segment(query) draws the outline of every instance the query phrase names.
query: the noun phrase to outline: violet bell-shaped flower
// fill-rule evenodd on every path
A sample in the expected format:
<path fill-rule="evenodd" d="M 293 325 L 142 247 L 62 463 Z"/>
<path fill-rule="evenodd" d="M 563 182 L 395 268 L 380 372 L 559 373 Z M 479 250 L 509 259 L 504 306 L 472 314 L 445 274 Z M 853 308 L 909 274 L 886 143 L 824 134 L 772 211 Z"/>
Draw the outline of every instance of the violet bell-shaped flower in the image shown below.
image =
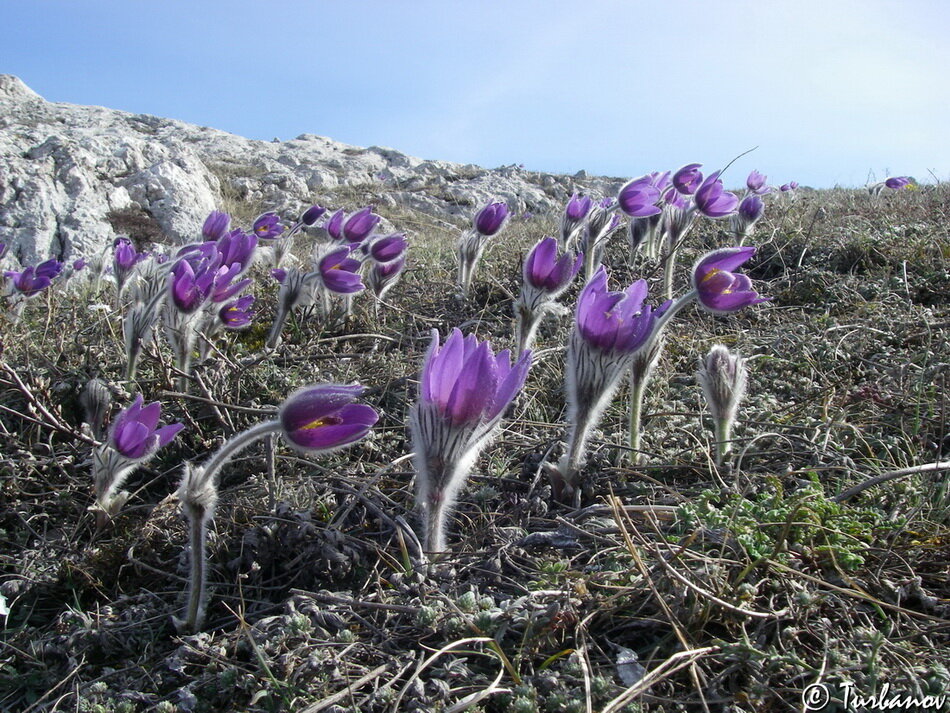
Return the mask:
<path fill-rule="evenodd" d="M 345 242 L 352 243 L 361 243 L 370 236 L 380 221 L 381 217 L 372 213 L 372 207 L 366 207 L 353 214 L 345 220 L 342 226 L 342 238 Z"/>
<path fill-rule="evenodd" d="M 278 237 L 284 232 L 285 226 L 281 223 L 278 215 L 274 212 L 266 212 L 257 217 L 253 224 L 252 229 L 253 234 L 260 240 L 270 240 Z"/>
<path fill-rule="evenodd" d="M 505 202 L 495 201 L 482 206 L 476 213 L 473 219 L 473 228 L 480 235 L 486 237 L 490 237 L 499 233 L 504 226 L 509 216 L 509 208 Z"/>
<path fill-rule="evenodd" d="M 571 220 L 576 222 L 582 220 L 587 216 L 592 204 L 592 199 L 588 196 L 582 196 L 575 192 L 571 196 L 565 209 L 565 215 Z"/>
<path fill-rule="evenodd" d="M 352 250 L 350 246 L 344 246 L 328 253 L 318 261 L 318 269 L 322 283 L 327 290 L 334 293 L 346 295 L 355 293 L 365 289 L 358 271 L 361 265 L 359 261 L 349 257 Z"/>
<path fill-rule="evenodd" d="M 767 177 L 756 170 L 752 170 L 748 176 L 746 181 L 746 185 L 749 193 L 757 195 L 765 195 L 771 192 L 771 188 L 767 184 Z"/>
<path fill-rule="evenodd" d="M 339 209 L 330 216 L 324 226 L 330 238 L 335 241 L 340 241 L 344 240 L 343 231 L 343 224 L 346 217 L 346 213 L 343 209 Z"/>
<path fill-rule="evenodd" d="M 735 212 L 739 201 L 737 196 L 730 192 L 724 190 L 722 182 L 719 178 L 720 172 L 717 171 L 709 175 L 695 193 L 694 202 L 698 211 L 709 218 L 719 218 L 728 216 Z"/>
<path fill-rule="evenodd" d="M 729 314 L 740 310 L 747 306 L 768 301 L 770 298 L 761 296 L 753 290 L 751 280 L 745 275 L 731 272 L 753 257 L 756 251 L 755 247 L 731 247 L 713 251 L 700 258 L 694 266 L 692 272 L 692 283 L 700 305 L 709 312 L 720 314 Z"/>
<path fill-rule="evenodd" d="M 303 212 L 299 220 L 300 223 L 306 226 L 313 226 L 319 218 L 323 216 L 327 211 L 327 209 L 318 205 L 313 205 Z"/>
<path fill-rule="evenodd" d="M 379 262 L 373 261 L 367 278 L 368 282 L 368 286 L 373 293 L 377 300 L 381 300 L 390 289 L 395 285 L 406 265 L 406 258 L 404 254 L 397 258 L 388 262 Z"/>
<path fill-rule="evenodd" d="M 626 215 L 636 218 L 646 217 L 660 213 L 660 209 L 655 205 L 660 197 L 660 191 L 653 183 L 653 178 L 648 175 L 630 181 L 620 189 L 617 199 L 620 208 Z"/>
<path fill-rule="evenodd" d="M 731 218 L 733 231 L 738 240 L 742 241 L 751 234 L 756 223 L 760 219 L 764 212 L 764 203 L 758 195 L 751 193 L 744 197 L 740 203 L 737 211 Z"/>
<path fill-rule="evenodd" d="M 684 166 L 675 172 L 672 178 L 672 183 L 677 192 L 684 195 L 693 195 L 703 183 L 703 175 L 700 169 L 703 164 L 697 163 L 691 163 Z"/>
<path fill-rule="evenodd" d="M 158 424 L 161 414 L 161 405 L 158 401 L 143 406 L 144 398 L 139 394 L 133 403 L 116 418 L 110 436 L 110 445 L 124 457 L 131 460 L 142 461 L 148 458 L 160 448 L 171 442 L 184 427 L 181 423 L 170 424 L 159 428 Z"/>
<path fill-rule="evenodd" d="M 655 310 L 645 303 L 648 293 L 646 280 L 636 281 L 622 292 L 608 292 L 606 269 L 602 266 L 584 288 L 578 300 L 574 327 L 569 344 L 565 376 L 569 430 L 565 452 L 557 466 L 547 468 L 555 497 L 562 501 L 579 503 L 581 471 L 586 458 L 585 449 L 590 433 L 599 421 L 612 396 L 629 370 L 637 351 L 649 344 L 654 334 L 658 318 L 670 307 L 668 302 Z"/>
<path fill-rule="evenodd" d="M 495 355 L 487 341 L 479 342 L 473 334 L 463 338 L 460 330 L 454 329 L 444 346 L 440 347 L 438 331 L 433 330 L 433 338 L 422 370 L 418 399 L 410 412 L 410 426 L 416 471 L 417 501 L 423 520 L 423 546 L 427 551 L 440 552 L 446 549 L 446 520 L 457 496 L 478 456 L 495 432 L 505 411 L 524 384 L 531 362 L 531 351 L 525 351 L 513 365 L 507 349 Z"/>
<path fill-rule="evenodd" d="M 353 403 L 364 390 L 362 386 L 328 384 L 308 387 L 299 390 L 286 399 L 280 409 L 279 418 L 282 434 L 289 444 L 300 450 L 326 452 L 347 446 L 365 437 L 380 417 L 371 406 Z"/>
<path fill-rule="evenodd" d="M 795 191 L 799 185 L 796 181 L 792 181 L 787 183 L 780 186 L 780 191 L 784 193 L 789 192 Z"/>
<path fill-rule="evenodd" d="M 518 345 L 518 352 L 530 348 L 538 328 L 545 314 L 555 308 L 555 300 L 569 285 L 579 271 L 584 261 L 583 253 L 575 255 L 569 251 L 558 257 L 558 241 L 551 237 L 545 237 L 535 244 L 524 263 L 521 291 L 513 306 L 515 317 L 515 332 Z"/>
<path fill-rule="evenodd" d="M 897 191 L 905 188 L 911 184 L 911 178 L 904 176 L 896 176 L 887 178 L 884 182 L 886 188 Z"/>
<path fill-rule="evenodd" d="M 240 329 L 249 326 L 253 320 L 254 314 L 251 308 L 256 299 L 253 295 L 246 295 L 224 305 L 218 312 L 218 316 L 221 323 L 226 329 Z"/>
<path fill-rule="evenodd" d="M 215 210 L 211 212 L 204 222 L 202 230 L 202 234 L 205 239 L 209 241 L 216 241 L 223 237 L 227 232 L 230 225 L 231 218 L 227 213 Z"/>
<path fill-rule="evenodd" d="M 373 240 L 366 249 L 370 258 L 377 262 L 384 263 L 390 262 L 398 258 L 406 251 L 408 244 L 404 233 L 395 233 L 390 235 L 382 236 Z"/>

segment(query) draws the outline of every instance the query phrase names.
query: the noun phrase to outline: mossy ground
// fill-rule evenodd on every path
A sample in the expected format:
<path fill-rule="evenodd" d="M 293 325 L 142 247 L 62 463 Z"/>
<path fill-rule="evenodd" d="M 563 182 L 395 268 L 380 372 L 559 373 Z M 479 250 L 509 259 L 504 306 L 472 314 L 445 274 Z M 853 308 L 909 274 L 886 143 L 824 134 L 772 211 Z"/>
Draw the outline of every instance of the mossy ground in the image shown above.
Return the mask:
<path fill-rule="evenodd" d="M 771 302 L 724 318 L 689 309 L 676 320 L 646 400 L 643 465 L 633 466 L 625 442 L 625 391 L 621 391 L 594 438 L 581 510 L 554 504 L 539 464 L 558 455 L 564 430 L 563 360 L 569 317 L 547 318 L 527 387 L 498 439 L 484 452 L 461 497 L 450 537 L 452 552 L 428 568 L 415 567 L 396 519 L 416 523 L 406 418 L 431 330 L 457 327 L 511 347 L 510 303 L 517 293 L 520 261 L 532 242 L 555 229 L 555 216 L 516 220 L 489 246 L 468 301 L 455 295 L 454 233 L 421 213 L 379 211 L 411 239 L 408 271 L 375 317 L 368 295 L 359 296 L 350 321 L 302 314 L 291 318 L 276 352 L 262 353 L 277 287 L 258 266 L 259 325 L 218 339 L 215 356 L 198 365 L 188 394 L 177 393 L 165 345 L 147 348 L 136 384 L 122 383 L 121 323 L 110 293 L 52 291 L 31 301 L 17 324 L 4 324 L 0 401 L 0 590 L 9 606 L 0 644 L 0 709 L 15 711 L 431 711 L 468 709 L 490 711 L 687 710 L 798 711 L 802 688 L 818 679 L 871 694 L 885 684 L 906 694 L 946 692 L 950 603 L 950 490 L 946 471 L 891 480 L 840 504 L 833 496 L 875 474 L 950 458 L 950 237 L 950 191 L 941 186 L 870 198 L 863 192 L 827 191 L 773 198 L 751 242 L 761 249 L 747 270 Z M 205 633 L 179 637 L 170 622 L 181 606 L 187 568 L 185 528 L 173 499 L 182 460 L 202 461 L 225 438 L 265 417 L 299 385 L 359 381 L 382 417 L 371 438 L 348 450 L 311 460 L 278 444 L 270 478 L 267 443 L 252 447 L 225 468 L 209 547 L 211 599 Z M 185 422 L 186 431 L 127 483 L 134 496 L 108 529 L 98 532 L 91 512 L 90 445 L 79 438 L 79 392 L 92 376 L 108 381 L 123 407 L 137 391 L 163 404 L 164 420 Z M 750 393 L 741 411 L 732 465 L 714 477 L 708 417 L 694 376 L 698 360 L 717 341 L 750 358 Z M 731 243 L 718 222 L 696 226 L 680 259 L 679 286 L 699 253 Z M 615 289 L 642 275 L 661 278 L 653 265 L 628 267 L 622 232 L 611 240 L 607 260 Z M 653 677 L 631 701 L 614 700 L 641 676 L 640 665 Z M 635 505 L 669 506 L 644 515 Z M 561 301 L 573 306 L 576 286 Z"/>

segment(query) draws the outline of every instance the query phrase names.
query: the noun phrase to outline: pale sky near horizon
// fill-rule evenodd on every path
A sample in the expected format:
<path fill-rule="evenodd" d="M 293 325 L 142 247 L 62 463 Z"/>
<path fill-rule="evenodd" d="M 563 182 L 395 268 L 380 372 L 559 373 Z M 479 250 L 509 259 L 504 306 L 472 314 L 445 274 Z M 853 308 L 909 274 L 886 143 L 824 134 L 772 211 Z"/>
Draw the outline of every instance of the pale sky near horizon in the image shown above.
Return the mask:
<path fill-rule="evenodd" d="M 592 0 L 583 5 L 555 0 L 461 2 L 426 0 L 346 2 L 175 0 L 148 3 L 131 0 L 0 0 L 0 26 L 5 30 L 0 72 L 16 75 L 46 99 L 170 117 L 263 140 L 313 133 L 360 146 L 383 145 L 420 157 L 486 165 L 522 164 L 533 170 L 627 177 L 697 161 L 713 169 L 755 146 L 726 176 L 726 184 L 738 185 L 753 167 L 777 184 L 793 180 L 816 187 L 857 186 L 892 175 L 912 175 L 922 182 L 950 179 L 950 145 L 945 124 L 950 103 L 950 4 L 942 0 L 826 0 L 667 2 Z"/>

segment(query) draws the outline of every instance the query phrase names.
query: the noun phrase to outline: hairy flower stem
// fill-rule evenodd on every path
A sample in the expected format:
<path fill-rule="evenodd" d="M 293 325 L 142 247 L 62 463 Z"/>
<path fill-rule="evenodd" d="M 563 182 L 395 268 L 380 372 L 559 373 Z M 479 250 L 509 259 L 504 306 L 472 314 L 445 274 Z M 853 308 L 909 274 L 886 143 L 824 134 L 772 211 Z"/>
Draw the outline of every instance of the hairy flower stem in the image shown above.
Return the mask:
<path fill-rule="evenodd" d="M 186 611 L 184 620 L 177 620 L 176 625 L 180 631 L 198 632 L 203 624 L 205 610 L 206 576 L 206 546 L 207 526 L 213 520 L 217 489 L 217 473 L 229 459 L 254 442 L 278 431 L 281 427 L 280 422 L 275 420 L 261 423 L 236 435 L 222 445 L 203 466 L 192 468 L 186 466 L 186 475 L 179 489 L 179 496 L 189 522 L 190 556 L 189 581 Z"/>
<path fill-rule="evenodd" d="M 716 464 L 721 467 L 732 450 L 732 422 L 727 419 L 715 419 L 715 425 L 716 447 Z"/>
<path fill-rule="evenodd" d="M 518 346 L 514 354 L 520 354 L 526 349 L 530 349 L 544 315 L 543 311 L 537 310 L 532 310 L 528 305 L 520 304 L 516 309 L 516 324 L 515 331 Z"/>
<path fill-rule="evenodd" d="M 673 291 L 673 282 L 677 259 L 678 251 L 674 246 L 670 246 L 669 251 L 666 255 L 664 270 L 664 294 L 666 299 L 672 299 Z"/>
<path fill-rule="evenodd" d="M 289 313 L 289 309 L 281 306 L 278 311 L 273 323 L 267 339 L 265 343 L 266 348 L 272 349 L 277 346 L 280 336 Z"/>

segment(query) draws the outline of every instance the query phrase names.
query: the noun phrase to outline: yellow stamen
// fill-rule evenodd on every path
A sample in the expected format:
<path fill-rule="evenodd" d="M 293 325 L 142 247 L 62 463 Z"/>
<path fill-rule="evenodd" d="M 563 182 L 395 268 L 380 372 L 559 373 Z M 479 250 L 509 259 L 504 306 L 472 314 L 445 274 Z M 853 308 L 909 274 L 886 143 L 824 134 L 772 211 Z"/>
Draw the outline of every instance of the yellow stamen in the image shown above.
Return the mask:
<path fill-rule="evenodd" d="M 702 278 L 701 282 L 704 283 L 708 281 L 718 274 L 723 271 L 717 268 L 713 268 Z"/>

